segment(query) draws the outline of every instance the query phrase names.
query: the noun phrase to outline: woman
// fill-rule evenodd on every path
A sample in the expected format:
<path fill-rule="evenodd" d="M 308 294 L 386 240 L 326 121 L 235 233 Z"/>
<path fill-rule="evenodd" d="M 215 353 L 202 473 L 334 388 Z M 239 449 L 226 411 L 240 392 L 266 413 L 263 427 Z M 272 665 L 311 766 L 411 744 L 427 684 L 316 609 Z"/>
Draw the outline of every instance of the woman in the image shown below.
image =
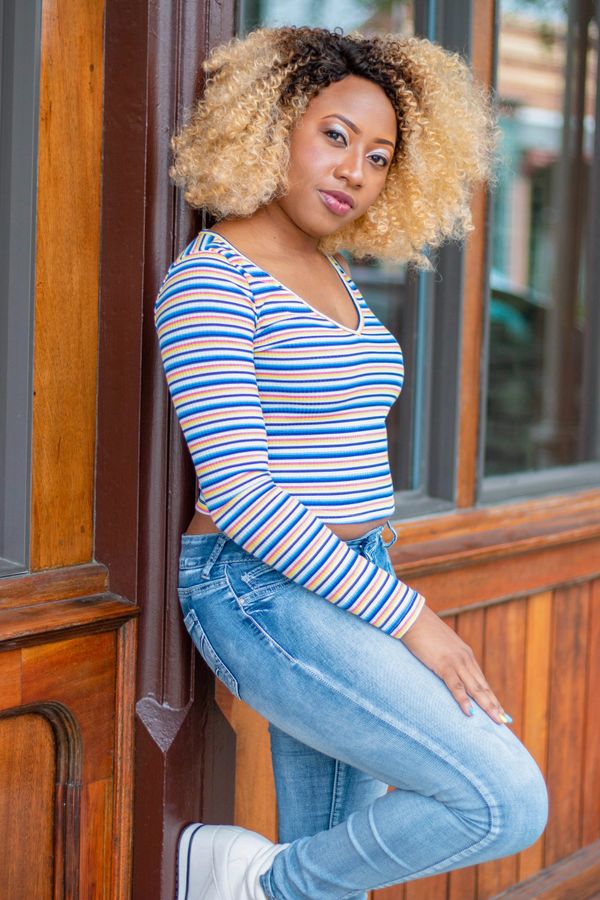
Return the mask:
<path fill-rule="evenodd" d="M 239 826 L 188 824 L 179 839 L 179 898 L 293 899 L 366 898 L 366 891 L 516 853 L 538 839 L 547 821 L 547 790 L 535 761 L 506 725 L 509 721 L 468 646 L 426 604 L 422 595 L 396 578 L 388 553 L 394 502 L 384 422 L 403 385 L 404 365 L 401 347 L 373 314 L 351 278 L 339 249 L 432 268 L 421 250 L 470 231 L 469 192 L 475 181 L 491 177 L 497 130 L 488 99 L 461 58 L 424 39 L 346 35 L 320 28 L 262 28 L 217 48 L 203 65 L 208 75 L 203 97 L 173 144 L 175 159 L 170 173 L 192 206 L 205 208 L 219 219 L 215 227 L 201 230 L 168 269 L 154 308 L 167 384 L 199 478 L 195 515 L 182 537 L 178 591 L 186 626 L 202 657 L 231 691 L 268 719 L 278 804 L 279 844 Z"/>

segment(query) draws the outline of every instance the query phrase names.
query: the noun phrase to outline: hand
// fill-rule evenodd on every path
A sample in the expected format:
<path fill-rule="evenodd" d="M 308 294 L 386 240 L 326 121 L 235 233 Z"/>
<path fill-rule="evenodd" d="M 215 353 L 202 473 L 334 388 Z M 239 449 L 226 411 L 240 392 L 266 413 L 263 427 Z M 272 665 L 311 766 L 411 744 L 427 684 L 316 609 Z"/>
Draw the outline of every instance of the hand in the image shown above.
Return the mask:
<path fill-rule="evenodd" d="M 464 713 L 470 716 L 471 697 L 476 700 L 479 706 L 498 724 L 503 724 L 508 720 L 498 700 L 491 690 L 478 664 L 470 647 L 435 613 L 425 605 L 419 614 L 416 621 L 401 639 L 411 652 L 444 681 Z"/>

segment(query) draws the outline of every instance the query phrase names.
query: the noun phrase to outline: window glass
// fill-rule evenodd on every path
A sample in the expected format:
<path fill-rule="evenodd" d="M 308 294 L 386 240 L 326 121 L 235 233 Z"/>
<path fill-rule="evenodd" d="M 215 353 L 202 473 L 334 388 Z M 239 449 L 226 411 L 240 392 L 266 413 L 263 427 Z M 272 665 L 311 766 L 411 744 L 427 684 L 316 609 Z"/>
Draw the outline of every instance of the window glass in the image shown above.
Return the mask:
<path fill-rule="evenodd" d="M 504 146 L 501 178 L 493 197 L 489 290 L 489 335 L 484 470 L 486 476 L 522 473 L 598 460 L 596 404 L 597 365 L 596 352 L 599 293 L 596 280 L 589 277 L 599 249 L 593 246 L 593 227 L 597 229 L 598 155 L 594 150 L 598 75 L 597 64 L 598 26 L 593 5 L 561 0 L 499 0 L 495 85 Z"/>
<path fill-rule="evenodd" d="M 14 0 L 0 0 L 0 196 L 0 355 L 0 576 L 20 573 L 28 569 L 29 539 L 31 419 L 32 409 L 32 365 L 35 229 L 41 11 L 41 0 L 25 3 Z"/>

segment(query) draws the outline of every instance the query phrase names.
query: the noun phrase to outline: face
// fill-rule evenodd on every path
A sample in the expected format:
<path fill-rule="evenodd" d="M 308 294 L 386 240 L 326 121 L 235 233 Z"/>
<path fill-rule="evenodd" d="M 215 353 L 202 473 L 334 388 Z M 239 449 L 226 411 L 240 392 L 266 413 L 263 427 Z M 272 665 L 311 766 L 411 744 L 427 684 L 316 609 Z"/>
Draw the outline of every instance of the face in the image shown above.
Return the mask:
<path fill-rule="evenodd" d="M 322 90 L 310 103 L 292 133 L 290 147 L 289 192 L 277 202 L 284 212 L 305 232 L 318 237 L 330 234 L 362 216 L 378 197 L 384 186 L 397 138 L 397 124 L 394 109 L 383 90 L 373 82 L 357 76 L 350 75 Z"/>

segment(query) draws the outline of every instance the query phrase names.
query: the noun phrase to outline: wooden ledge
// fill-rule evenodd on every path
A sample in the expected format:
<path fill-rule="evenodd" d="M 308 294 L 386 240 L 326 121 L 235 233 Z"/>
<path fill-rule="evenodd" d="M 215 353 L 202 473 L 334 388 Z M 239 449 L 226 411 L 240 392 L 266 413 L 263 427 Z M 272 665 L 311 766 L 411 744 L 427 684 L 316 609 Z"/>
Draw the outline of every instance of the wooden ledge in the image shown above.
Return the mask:
<path fill-rule="evenodd" d="M 390 549 L 390 555 L 395 566 L 405 574 L 429 573 L 536 551 L 543 548 L 559 547 L 576 542 L 596 540 L 600 537 L 600 491 L 587 491 L 580 494 L 518 503 L 436 516 L 416 522 L 393 523 L 398 533 L 398 540 Z"/>
<path fill-rule="evenodd" d="M 20 574 L 0 578 L 0 609 L 28 606 L 76 597 L 89 596 L 106 592 L 109 587 L 109 575 L 107 567 L 97 562 L 92 562 L 87 564 L 43 570 L 27 574 Z"/>
<path fill-rule="evenodd" d="M 118 628 L 122 624 L 139 615 L 141 608 L 115 594 L 106 593 L 89 596 L 66 599 L 0 610 L 0 651 L 6 651 L 34 643 L 47 643 L 54 640 L 60 640 L 78 633 L 94 633 Z"/>

